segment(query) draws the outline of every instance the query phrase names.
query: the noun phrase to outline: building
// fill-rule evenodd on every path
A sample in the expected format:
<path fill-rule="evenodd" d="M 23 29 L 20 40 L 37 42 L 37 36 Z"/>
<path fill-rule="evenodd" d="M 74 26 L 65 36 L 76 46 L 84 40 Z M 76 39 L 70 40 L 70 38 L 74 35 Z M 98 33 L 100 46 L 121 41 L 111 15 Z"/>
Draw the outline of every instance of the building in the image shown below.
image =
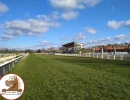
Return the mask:
<path fill-rule="evenodd" d="M 64 53 L 74 53 L 79 50 L 83 48 L 85 48 L 85 44 L 77 42 L 72 42 L 68 43 L 63 45 L 61 45 L 67 49 L 62 52 Z"/>

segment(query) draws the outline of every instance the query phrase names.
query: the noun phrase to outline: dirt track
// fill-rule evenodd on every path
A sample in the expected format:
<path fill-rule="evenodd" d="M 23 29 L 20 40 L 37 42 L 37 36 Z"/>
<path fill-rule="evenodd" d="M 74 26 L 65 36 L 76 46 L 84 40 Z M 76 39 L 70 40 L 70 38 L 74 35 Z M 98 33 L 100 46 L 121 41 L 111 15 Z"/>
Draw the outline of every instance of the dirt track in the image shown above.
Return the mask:
<path fill-rule="evenodd" d="M 10 59 L 11 59 L 17 56 L 8 56 L 10 57 L 6 57 L 0 58 L 0 62 Z"/>

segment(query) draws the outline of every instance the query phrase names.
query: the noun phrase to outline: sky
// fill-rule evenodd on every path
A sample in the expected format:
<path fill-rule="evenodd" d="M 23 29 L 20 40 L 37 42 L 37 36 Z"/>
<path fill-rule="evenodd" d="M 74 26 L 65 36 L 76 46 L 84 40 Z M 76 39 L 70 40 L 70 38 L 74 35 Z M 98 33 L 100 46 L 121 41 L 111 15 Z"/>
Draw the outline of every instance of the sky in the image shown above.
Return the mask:
<path fill-rule="evenodd" d="M 126 42 L 130 42 L 130 0 L 0 0 L 0 48 L 19 49 L 36 49 L 40 48 L 59 47 L 66 43 L 73 42 L 71 41 L 80 42 L 86 44 L 86 48 L 87 47 L 98 45 L 104 45 L 118 43 Z"/>

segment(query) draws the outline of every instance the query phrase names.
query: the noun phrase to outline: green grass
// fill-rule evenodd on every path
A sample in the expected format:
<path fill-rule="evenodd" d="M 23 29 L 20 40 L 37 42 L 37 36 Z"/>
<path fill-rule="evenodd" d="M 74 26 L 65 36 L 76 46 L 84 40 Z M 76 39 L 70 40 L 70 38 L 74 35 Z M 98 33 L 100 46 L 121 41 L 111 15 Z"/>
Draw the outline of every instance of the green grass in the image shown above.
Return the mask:
<path fill-rule="evenodd" d="M 21 62 L 21 63 L 11 70 L 11 73 L 15 73 L 21 76 L 23 79 L 25 83 L 25 91 L 24 93 L 19 100 L 130 100 L 130 62 L 128 61 L 118 61 L 106 60 L 90 58 L 70 57 L 57 56 L 51 55 L 37 55 L 31 54 Z"/>

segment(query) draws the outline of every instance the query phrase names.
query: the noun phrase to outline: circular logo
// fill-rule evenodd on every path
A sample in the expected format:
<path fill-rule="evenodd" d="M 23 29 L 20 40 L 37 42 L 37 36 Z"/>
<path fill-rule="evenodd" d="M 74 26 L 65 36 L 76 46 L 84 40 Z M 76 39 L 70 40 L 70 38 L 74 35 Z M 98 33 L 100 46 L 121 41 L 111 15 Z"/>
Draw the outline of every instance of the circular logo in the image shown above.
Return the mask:
<path fill-rule="evenodd" d="M 0 83 L 0 92 L 1 96 L 5 98 L 6 99 L 14 99 L 12 100 L 17 99 L 23 94 L 24 90 L 24 83 L 22 79 L 20 79 L 22 78 L 15 74 L 7 74 L 1 78 Z"/>

